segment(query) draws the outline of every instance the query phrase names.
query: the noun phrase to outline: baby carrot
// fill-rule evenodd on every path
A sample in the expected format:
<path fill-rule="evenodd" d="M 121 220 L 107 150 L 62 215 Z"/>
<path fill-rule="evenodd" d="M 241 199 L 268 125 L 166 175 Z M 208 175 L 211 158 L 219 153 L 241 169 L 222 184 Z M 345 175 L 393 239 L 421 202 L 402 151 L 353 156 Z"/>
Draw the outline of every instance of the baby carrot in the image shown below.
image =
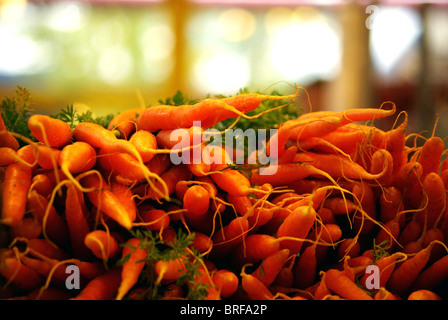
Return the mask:
<path fill-rule="evenodd" d="M 326 271 L 325 284 L 329 290 L 339 295 L 343 298 L 351 300 L 372 300 L 373 298 L 364 291 L 354 282 L 341 271 L 336 269 L 330 269 Z"/>
<path fill-rule="evenodd" d="M 28 126 L 30 130 L 32 135 L 40 142 L 51 147 L 58 148 L 70 143 L 73 137 L 73 133 L 69 124 L 61 120 L 44 115 L 35 114 L 28 119 Z"/>

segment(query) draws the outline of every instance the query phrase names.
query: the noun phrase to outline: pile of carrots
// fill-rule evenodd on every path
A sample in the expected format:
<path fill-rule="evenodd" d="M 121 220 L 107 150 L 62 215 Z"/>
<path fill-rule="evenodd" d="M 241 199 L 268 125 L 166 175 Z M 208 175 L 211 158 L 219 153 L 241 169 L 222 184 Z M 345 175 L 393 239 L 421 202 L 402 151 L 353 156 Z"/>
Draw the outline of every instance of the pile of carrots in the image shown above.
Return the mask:
<path fill-rule="evenodd" d="M 227 98 L 208 98 L 191 105 L 174 106 L 162 105 L 125 111 L 115 116 L 107 128 L 91 122 L 80 122 L 73 129 L 66 122 L 46 115 L 34 114 L 28 119 L 27 125 L 34 139 L 28 139 L 8 130 L 1 120 L 0 139 L 1 190 L 2 194 L 1 230 L 0 271 L 1 299 L 82 300 L 145 299 L 278 300 L 442 300 L 447 298 L 448 270 L 448 210 L 447 206 L 448 172 L 444 141 L 435 135 L 428 137 L 407 132 L 407 113 L 397 115 L 394 103 L 385 103 L 378 108 L 309 112 L 280 124 L 276 133 L 267 143 L 266 150 L 278 149 L 273 174 L 262 174 L 258 165 L 233 165 L 228 159 L 241 150 L 222 149 L 220 161 L 172 164 L 170 155 L 194 148 L 204 148 L 205 144 L 193 145 L 193 139 L 179 150 L 171 138 L 177 130 L 202 133 L 225 119 L 249 119 L 248 113 L 265 101 L 277 99 L 293 102 L 297 93 L 284 96 L 243 93 Z M 375 124 L 382 119 L 396 116 L 396 122 L 390 130 L 381 130 Z M 193 121 L 200 121 L 202 127 L 193 127 Z M 20 147 L 18 141 L 27 142 Z"/>

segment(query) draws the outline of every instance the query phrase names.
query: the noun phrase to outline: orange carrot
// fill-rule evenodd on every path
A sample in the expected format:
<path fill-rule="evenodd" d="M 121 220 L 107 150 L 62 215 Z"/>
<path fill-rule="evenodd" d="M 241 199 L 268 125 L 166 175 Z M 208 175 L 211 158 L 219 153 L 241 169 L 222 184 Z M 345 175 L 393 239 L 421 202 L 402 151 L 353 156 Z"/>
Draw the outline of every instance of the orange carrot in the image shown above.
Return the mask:
<path fill-rule="evenodd" d="M 78 191 L 73 183 L 68 183 L 67 188 L 65 206 L 65 217 L 70 235 L 70 241 L 72 250 L 74 257 L 81 259 L 87 259 L 91 256 L 91 252 L 84 244 L 84 240 L 89 231 L 89 225 L 85 217 L 87 212 L 83 210 L 84 194 Z"/>
<path fill-rule="evenodd" d="M 37 192 L 46 198 L 48 198 L 51 194 L 53 190 L 54 186 L 54 185 L 46 173 L 40 173 L 40 174 L 36 174 L 32 177 L 30 189 L 36 190 Z"/>
<path fill-rule="evenodd" d="M 195 216 L 200 216 L 204 214 L 208 211 L 210 204 L 210 195 L 208 191 L 203 186 L 199 185 L 191 185 L 186 191 L 183 197 L 183 208 L 187 210 L 186 215 L 190 217 L 191 215 L 193 220 Z"/>
<path fill-rule="evenodd" d="M 231 271 L 225 269 L 221 269 L 214 272 L 212 276 L 212 281 L 216 288 L 219 292 L 222 298 L 229 298 L 238 290 L 239 280 L 235 273 Z"/>
<path fill-rule="evenodd" d="M 442 300 L 440 296 L 434 292 L 426 289 L 422 289 L 413 292 L 408 296 L 407 300 Z"/>
<path fill-rule="evenodd" d="M 387 284 L 387 286 L 390 290 L 399 294 L 404 294 L 408 290 L 409 290 L 412 284 L 417 278 L 419 274 L 427 264 L 429 259 L 432 246 L 429 246 L 419 251 L 415 256 L 410 257 L 394 270 Z"/>
<path fill-rule="evenodd" d="M 34 239 L 29 239 L 26 244 L 30 254 L 32 255 L 36 254 L 37 257 L 44 256 L 51 259 L 59 260 L 63 260 L 68 259 L 68 253 L 62 248 L 56 246 L 52 243 L 44 238 L 36 238 Z"/>
<path fill-rule="evenodd" d="M 96 190 L 87 193 L 87 197 L 93 204 L 97 208 L 103 212 L 108 216 L 116 221 L 126 229 L 131 229 L 132 225 L 132 221 L 129 215 L 126 210 L 126 208 L 115 194 L 111 191 L 109 187 L 101 176 L 93 175 L 91 174 L 81 179 L 88 189 L 94 187 Z"/>
<path fill-rule="evenodd" d="M 18 225 L 12 227 L 11 226 L 9 231 L 12 238 L 19 238 L 34 239 L 40 237 L 42 231 L 42 227 L 40 222 L 35 218 L 37 217 L 29 216 L 25 216 Z"/>
<path fill-rule="evenodd" d="M 27 200 L 27 196 L 31 182 L 31 169 L 18 163 L 15 163 L 7 166 L 4 179 L 4 184 L 2 194 L 2 222 L 9 226 L 17 226 L 23 218 L 25 214 Z"/>
<path fill-rule="evenodd" d="M 272 284 L 279 273 L 290 256 L 290 252 L 289 249 L 282 249 L 268 256 L 262 260 L 260 264 L 255 271 L 250 274 L 259 280 L 268 287 Z"/>
<path fill-rule="evenodd" d="M 316 251 L 317 243 L 312 243 L 303 250 L 297 259 L 295 264 L 293 268 L 294 274 L 294 284 L 297 288 L 301 289 L 305 289 L 313 284 L 317 275 L 317 264 Z"/>
<path fill-rule="evenodd" d="M 0 250 L 0 273 L 7 281 L 7 283 L 11 283 L 18 288 L 26 291 L 30 291 L 36 289 L 43 284 L 43 277 L 38 273 L 32 269 L 20 262 L 14 255 L 11 250 L 5 249 Z"/>
<path fill-rule="evenodd" d="M 419 274 L 415 281 L 412 285 L 411 289 L 416 290 L 427 289 L 432 290 L 444 280 L 448 277 L 448 255 L 444 255 L 444 256 L 436 261 L 430 265 Z"/>
<path fill-rule="evenodd" d="M 428 228 L 432 228 L 441 215 L 445 213 L 446 207 L 446 193 L 444 184 L 442 179 L 438 173 L 434 172 L 429 172 L 424 178 L 422 187 L 423 191 L 426 196 L 423 198 L 427 200 L 425 210 L 418 211 L 416 214 L 416 221 L 422 225 L 426 222 Z"/>
<path fill-rule="evenodd" d="M 213 246 L 213 242 L 210 236 L 206 235 L 206 234 L 196 231 L 194 233 L 194 237 L 193 241 L 191 245 L 191 248 L 195 249 L 198 253 L 203 254 L 207 253 L 211 250 Z"/>
<path fill-rule="evenodd" d="M 68 227 L 66 222 L 56 209 L 47 199 L 40 195 L 33 189 L 28 196 L 28 202 L 29 210 L 34 213 L 38 220 L 42 225 L 43 235 L 45 236 L 54 243 L 62 247 L 69 243 L 69 232 Z"/>
<path fill-rule="evenodd" d="M 419 152 L 419 156 L 418 157 L 417 162 L 421 164 L 422 168 L 422 180 L 430 173 L 438 173 L 441 160 L 444 150 L 444 142 L 441 138 L 436 136 L 433 136 L 428 139 L 424 143 Z"/>
<path fill-rule="evenodd" d="M 97 258 L 106 260 L 115 256 L 119 251 L 119 245 L 115 237 L 108 232 L 99 229 L 97 230 L 91 231 L 85 236 L 84 243 L 86 247 L 90 249 Z"/>
<path fill-rule="evenodd" d="M 158 260 L 155 265 L 154 269 L 157 276 L 156 284 L 162 283 L 160 284 L 167 284 L 175 282 L 178 278 L 186 272 L 185 261 L 186 257 L 178 257 L 180 258 L 175 258 L 168 260 Z"/>
<path fill-rule="evenodd" d="M 245 94 L 223 99 L 205 99 L 193 105 L 184 105 L 178 106 L 162 105 L 154 106 L 146 109 L 137 119 L 137 128 L 154 132 L 163 129 L 189 128 L 193 126 L 195 121 L 200 123 L 201 128 L 208 128 L 223 120 L 239 116 L 243 116 L 248 112 L 257 108 L 259 104 L 265 100 L 269 100 L 294 99 L 295 95 L 279 96 L 262 95 L 253 93 L 254 94 Z"/>
<path fill-rule="evenodd" d="M 69 124 L 61 120 L 44 115 L 34 114 L 28 120 L 28 126 L 30 130 L 32 135 L 40 142 L 51 147 L 58 148 L 70 143 L 73 137 L 73 133 L 71 129 Z"/>
<path fill-rule="evenodd" d="M 250 274 L 244 272 L 245 267 L 243 266 L 241 273 L 241 284 L 243 289 L 247 294 L 250 300 L 270 300 L 274 297 L 270 290 L 266 286 L 265 284 L 254 276 Z"/>
<path fill-rule="evenodd" d="M 119 287 L 121 283 L 121 272 L 122 268 L 114 266 L 109 269 L 104 273 L 91 280 L 87 284 L 82 290 L 80 294 L 69 300 L 111 300 L 115 298 L 117 294 Z"/>
<path fill-rule="evenodd" d="M 146 163 L 150 161 L 154 157 L 156 153 L 153 151 L 157 149 L 157 141 L 155 136 L 151 132 L 143 130 L 139 130 L 132 134 L 129 140 L 132 144 L 134 144 L 137 150 L 140 154 L 143 162 Z"/>
<path fill-rule="evenodd" d="M 224 226 L 219 230 L 215 231 L 214 235 L 212 236 L 213 244 L 213 248 L 210 254 L 215 258 L 222 258 L 226 256 L 232 252 L 234 248 L 245 240 L 249 226 L 248 219 L 244 216 L 240 216 L 242 217 L 237 217 L 231 220 L 230 223 Z"/>
<path fill-rule="evenodd" d="M 75 183 L 79 187 L 80 187 L 77 183 L 72 177 L 72 175 L 83 172 L 87 171 L 93 168 L 96 162 L 96 152 L 94 148 L 87 143 L 80 141 L 75 142 L 65 146 L 61 151 L 58 158 L 58 163 L 63 173 Z"/>
<path fill-rule="evenodd" d="M 354 300 L 371 300 L 374 299 L 359 287 L 348 277 L 342 271 L 335 269 L 328 269 L 325 274 L 325 283 L 328 289 L 333 292 L 345 299 Z"/>
<path fill-rule="evenodd" d="M 141 113 L 146 109 L 144 108 L 132 108 L 121 112 L 114 116 L 108 125 L 107 130 L 118 130 L 120 133 L 120 138 L 124 139 L 128 139 L 131 135 L 136 129 L 136 120 Z"/>
<path fill-rule="evenodd" d="M 0 112 L 0 147 L 8 147 L 16 151 L 19 149 L 19 144 L 16 138 L 9 132 L 8 131 L 3 119 L 3 118 Z"/>
<path fill-rule="evenodd" d="M 7 166 L 14 163 L 18 161 L 18 157 L 15 150 L 9 147 L 0 147 L 0 166 Z"/>
<path fill-rule="evenodd" d="M 140 217 L 142 221 L 142 225 L 143 227 L 148 229 L 149 230 L 154 230 L 158 231 L 166 229 L 169 225 L 170 221 L 170 219 L 168 215 L 164 210 L 158 209 L 153 209 L 149 210 L 145 210 L 140 213 Z"/>
<path fill-rule="evenodd" d="M 284 249 L 286 248 L 290 250 L 290 254 L 297 254 L 300 250 L 303 244 L 304 239 L 305 239 L 315 222 L 317 214 L 313 207 L 309 206 L 300 206 L 288 215 L 278 229 L 276 237 L 280 239 L 284 237 L 288 239 L 286 239 L 281 241 L 281 248 Z M 297 238 L 297 240 L 290 239 L 292 238 Z"/>
<path fill-rule="evenodd" d="M 137 238 L 129 238 L 123 246 L 122 252 L 121 254 L 124 261 L 122 267 L 120 288 L 119 286 L 118 290 L 116 300 L 121 300 L 137 282 L 145 265 L 145 260 L 148 254 L 147 250 L 140 247 L 141 241 Z"/>
<path fill-rule="evenodd" d="M 257 263 L 266 258 L 270 255 L 280 250 L 280 241 L 276 238 L 268 234 L 262 233 L 254 233 L 248 235 L 243 243 L 239 244 L 234 250 L 232 254 L 232 265 L 235 267 L 241 267 L 245 264 L 250 263 Z"/>
<path fill-rule="evenodd" d="M 385 223 L 396 218 L 398 214 L 404 210 L 404 206 L 401 193 L 399 189 L 393 186 L 385 186 L 379 198 L 380 208 L 379 216 L 382 222 Z M 398 219 L 400 226 L 403 226 L 405 216 L 401 215 Z"/>

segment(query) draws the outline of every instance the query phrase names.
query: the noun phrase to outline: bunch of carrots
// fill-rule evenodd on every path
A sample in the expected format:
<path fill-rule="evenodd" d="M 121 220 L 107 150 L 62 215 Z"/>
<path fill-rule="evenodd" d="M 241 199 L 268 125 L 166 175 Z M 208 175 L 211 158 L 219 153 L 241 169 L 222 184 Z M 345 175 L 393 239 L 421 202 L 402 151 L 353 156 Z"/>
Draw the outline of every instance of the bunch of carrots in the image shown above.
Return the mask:
<path fill-rule="evenodd" d="M 91 121 L 69 123 L 59 118 L 36 114 L 27 117 L 28 137 L 13 131 L 0 121 L 1 215 L 0 283 L 2 299 L 81 300 L 161 299 L 260 300 L 441 300 L 447 298 L 448 270 L 448 209 L 447 205 L 448 169 L 443 138 L 407 133 L 407 113 L 396 114 L 396 107 L 391 101 L 375 108 L 307 112 L 279 124 L 276 133 L 267 141 L 266 150 L 276 150 L 274 171 L 269 174 L 260 174 L 261 166 L 250 164 L 234 165 L 229 159 L 241 150 L 222 149 L 222 161 L 211 162 L 204 158 L 200 162 L 173 164 L 170 155 L 197 148 L 206 148 L 206 143 L 194 144 L 194 139 L 177 150 L 172 138 L 177 130 L 200 134 L 226 120 L 232 121 L 229 129 L 239 121 L 269 117 L 271 110 L 252 115 L 266 101 L 285 101 L 277 110 L 296 101 L 297 91 L 290 95 L 265 95 L 257 93 L 241 93 L 228 97 L 209 98 L 182 105 L 161 105 L 131 109 L 115 115 L 106 127 Z M 378 129 L 377 121 L 396 115 L 394 126 L 389 130 Z M 248 159 L 258 158 L 256 150 Z M 193 126 L 199 120 L 201 127 Z"/>

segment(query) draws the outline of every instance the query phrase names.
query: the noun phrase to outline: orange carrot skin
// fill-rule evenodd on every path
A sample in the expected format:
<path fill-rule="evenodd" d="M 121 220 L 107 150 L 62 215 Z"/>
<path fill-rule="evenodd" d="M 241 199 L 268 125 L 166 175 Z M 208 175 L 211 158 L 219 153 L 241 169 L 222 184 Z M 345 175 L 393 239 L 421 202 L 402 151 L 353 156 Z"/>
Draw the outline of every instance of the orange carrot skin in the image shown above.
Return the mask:
<path fill-rule="evenodd" d="M 70 173 L 74 174 L 87 171 L 93 168 L 96 162 L 96 157 L 97 155 L 95 150 L 92 146 L 87 143 L 81 141 L 77 141 L 73 143 L 65 146 L 61 151 L 58 159 L 58 163 L 61 167 L 65 166 Z"/>
<path fill-rule="evenodd" d="M 18 163 L 10 164 L 6 169 L 2 197 L 2 217 L 3 223 L 9 226 L 17 226 L 23 218 L 25 214 L 27 200 L 27 196 L 31 182 L 31 169 Z"/>
<path fill-rule="evenodd" d="M 137 238 L 129 238 L 124 245 L 122 251 L 122 258 L 127 260 L 123 263 L 122 268 L 121 276 L 122 280 L 116 297 L 117 300 L 121 300 L 137 282 L 140 275 L 145 265 L 145 260 L 148 254 L 146 250 L 140 247 L 141 240 Z"/>
<path fill-rule="evenodd" d="M 273 295 L 269 289 L 258 279 L 256 277 L 249 274 L 244 274 L 241 281 L 242 287 L 247 294 L 250 300 L 269 300 L 273 299 Z"/>
<path fill-rule="evenodd" d="M 444 150 L 444 141 L 440 137 L 434 136 L 426 140 L 421 149 L 417 162 L 421 164 L 423 171 L 422 176 L 423 180 L 429 173 L 434 173 L 439 172 L 439 168 Z"/>
<path fill-rule="evenodd" d="M 315 221 L 317 214 L 314 208 L 306 206 L 300 206 L 288 215 L 280 226 L 277 232 L 277 238 L 290 237 L 296 238 L 299 240 L 281 240 L 281 249 L 290 249 L 290 254 L 297 254 L 300 250 L 303 244 L 303 239 L 305 239 L 312 227 Z"/>
<path fill-rule="evenodd" d="M 29 255 L 33 255 L 33 251 L 43 255 L 49 258 L 57 260 L 63 260 L 68 259 L 68 255 L 66 251 L 61 248 L 56 246 L 52 243 L 46 239 L 40 238 L 30 239 L 27 243 L 27 247 L 31 250 Z"/>
<path fill-rule="evenodd" d="M 287 249 L 282 249 L 277 252 L 272 254 L 264 259 L 255 271 L 251 275 L 255 277 L 268 287 L 272 284 L 279 273 L 283 267 L 290 255 L 290 251 Z"/>
<path fill-rule="evenodd" d="M 73 183 L 72 183 L 67 186 L 66 198 L 65 217 L 70 235 L 71 246 L 74 257 L 81 259 L 88 259 L 92 256 L 91 252 L 84 244 L 84 239 L 90 230 L 89 225 L 85 217 L 85 213 L 81 204 L 84 202 L 84 197 L 83 193 L 78 193 L 78 191 Z"/>
<path fill-rule="evenodd" d="M 71 129 L 69 124 L 61 120 L 57 119 L 44 115 L 34 114 L 29 118 L 28 122 L 28 126 L 33 136 L 39 141 L 45 144 L 48 142 L 50 147 L 58 148 L 70 143 L 73 137 L 73 133 Z M 45 141 L 44 136 L 42 129 L 39 124 L 42 124 L 46 136 L 47 142 Z"/>
<path fill-rule="evenodd" d="M 409 258 L 400 265 L 392 274 L 387 284 L 388 289 L 399 294 L 404 294 L 410 288 L 412 284 L 417 278 L 419 274 L 427 264 L 430 257 L 430 246 L 419 251 L 416 255 Z"/>
<path fill-rule="evenodd" d="M 34 213 L 38 220 L 42 225 L 43 230 L 51 241 L 56 244 L 62 247 L 70 242 L 69 237 L 69 232 L 68 228 L 67 223 L 64 219 L 55 208 L 52 204 L 49 209 L 45 225 L 44 223 L 47 207 L 50 205 L 48 200 L 34 190 L 29 193 L 28 202 L 29 210 Z"/>
<path fill-rule="evenodd" d="M 135 122 L 138 117 L 146 108 L 133 108 L 121 112 L 113 117 L 108 125 L 107 130 L 118 130 L 120 133 L 120 138 L 125 139 L 129 139 L 130 135 L 136 130 L 136 124 Z"/>
<path fill-rule="evenodd" d="M 373 300 L 373 298 L 366 293 L 359 287 L 349 278 L 340 271 L 335 269 L 331 269 L 326 272 L 326 276 L 325 283 L 329 290 L 334 292 L 342 297 L 346 299 L 353 300 Z"/>
<path fill-rule="evenodd" d="M 17 162 L 17 155 L 15 150 L 9 147 L 0 147 L 0 167 L 3 166 L 7 166 L 16 162 Z"/>
<path fill-rule="evenodd" d="M 446 255 L 441 258 L 433 263 L 420 273 L 415 281 L 412 285 L 412 289 L 415 290 L 427 289 L 431 290 L 433 289 L 444 280 L 448 278 L 448 255 Z"/>
<path fill-rule="evenodd" d="M 157 141 L 155 136 L 151 132 L 144 130 L 140 130 L 131 135 L 129 141 L 134 144 L 137 150 L 140 154 L 144 163 L 148 162 L 154 157 L 156 153 L 149 149 L 157 149 Z"/>
<path fill-rule="evenodd" d="M 102 274 L 93 279 L 84 287 L 79 295 L 75 297 L 69 300 L 110 300 L 114 299 L 116 295 L 121 282 L 121 267 L 114 266 Z"/>
<path fill-rule="evenodd" d="M 233 219 L 230 223 L 222 228 L 222 230 L 216 230 L 215 233 L 212 237 L 213 244 L 213 248 L 210 254 L 215 258 L 222 258 L 230 254 L 235 248 L 237 246 L 245 240 L 249 227 L 249 223 L 246 217 L 238 217 Z"/>
<path fill-rule="evenodd" d="M 96 257 L 100 259 L 106 259 L 114 257 L 119 251 L 119 245 L 117 240 L 110 234 L 102 230 L 94 230 L 85 235 L 84 242 L 85 246 L 89 248 Z M 99 245 L 102 244 L 102 246 Z"/>
<path fill-rule="evenodd" d="M 305 289 L 313 284 L 317 275 L 317 264 L 318 262 L 316 256 L 316 244 L 312 244 L 306 247 L 297 259 L 295 263 L 293 268 L 294 276 L 294 284 L 297 288 L 301 289 Z"/>
<path fill-rule="evenodd" d="M 413 292 L 408 296 L 407 300 L 442 300 L 440 296 L 433 292 L 429 290 L 422 289 Z"/>
<path fill-rule="evenodd" d="M 254 233 L 247 236 L 244 242 L 238 245 L 235 249 L 232 254 L 232 264 L 236 267 L 241 267 L 245 264 L 250 263 L 257 263 L 264 259 L 270 255 L 280 250 L 280 242 L 274 237 L 268 234 L 262 233 Z"/>
<path fill-rule="evenodd" d="M 0 112 L 0 147 L 7 147 L 12 149 L 16 152 L 19 148 L 19 144 L 16 138 L 8 132 L 7 128 L 5 124 L 2 116 Z"/>
<path fill-rule="evenodd" d="M 12 237 L 12 238 L 21 237 L 28 239 L 33 239 L 37 238 L 41 235 L 42 229 L 41 223 L 34 217 L 27 217 L 25 216 L 22 220 L 17 226 L 13 227 L 10 228 L 10 233 Z"/>
<path fill-rule="evenodd" d="M 116 221 L 121 225 L 127 229 L 131 229 L 133 220 L 132 222 L 129 215 L 126 211 L 126 207 L 122 204 L 118 197 L 111 191 L 109 186 L 106 183 L 103 178 L 100 178 L 95 175 L 90 175 L 82 179 L 82 180 L 87 188 L 94 187 L 98 190 L 87 193 L 88 199 L 98 208 L 107 215 Z"/>
<path fill-rule="evenodd" d="M 222 298 L 226 298 L 230 297 L 237 291 L 239 283 L 238 277 L 233 272 L 224 269 L 220 269 L 213 273 L 212 277 L 212 281 L 218 291 L 219 291 Z"/>
<path fill-rule="evenodd" d="M 41 286 L 44 282 L 44 278 L 38 273 L 29 267 L 18 261 L 15 257 L 6 255 L 7 256 L 2 256 L 6 253 L 1 252 L 0 255 L 1 260 L 0 265 L 0 274 L 6 279 L 10 280 L 13 285 L 20 289 L 27 291 L 31 291 Z"/>

